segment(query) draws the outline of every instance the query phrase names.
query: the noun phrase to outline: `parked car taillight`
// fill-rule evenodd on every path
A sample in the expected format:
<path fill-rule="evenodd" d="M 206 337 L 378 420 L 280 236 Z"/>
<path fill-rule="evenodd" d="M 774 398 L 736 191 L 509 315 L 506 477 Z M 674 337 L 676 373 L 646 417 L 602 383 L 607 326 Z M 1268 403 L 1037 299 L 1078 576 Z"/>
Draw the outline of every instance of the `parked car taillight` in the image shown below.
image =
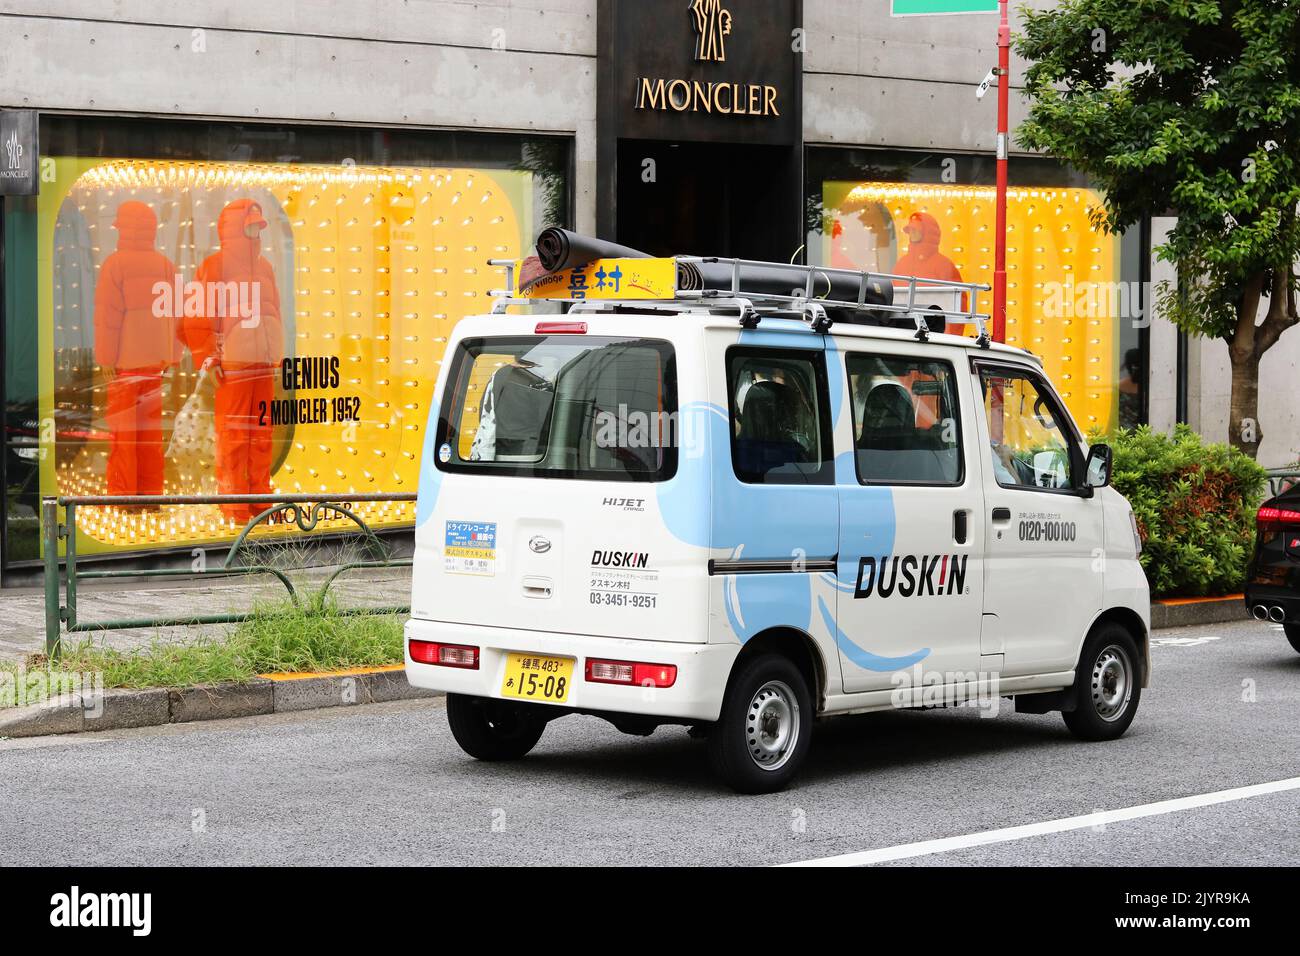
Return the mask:
<path fill-rule="evenodd" d="M 1260 530 L 1267 531 L 1280 531 L 1287 527 L 1300 527 L 1300 511 L 1272 506 L 1264 506 L 1259 509 L 1257 516 L 1257 525 Z"/>

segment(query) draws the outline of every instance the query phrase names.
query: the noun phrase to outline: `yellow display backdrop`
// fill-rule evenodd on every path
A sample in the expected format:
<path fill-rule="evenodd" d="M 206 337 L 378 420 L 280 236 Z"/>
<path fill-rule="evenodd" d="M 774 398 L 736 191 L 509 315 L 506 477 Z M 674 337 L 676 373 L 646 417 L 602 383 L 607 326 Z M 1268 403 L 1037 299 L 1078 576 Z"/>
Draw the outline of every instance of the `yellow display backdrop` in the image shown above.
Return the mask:
<path fill-rule="evenodd" d="M 1113 429 L 1118 413 L 1120 316 L 1059 307 L 1076 287 L 1111 289 L 1118 278 L 1119 240 L 1093 229 L 1089 216 L 1101 199 L 1091 190 L 1076 188 L 1011 188 L 1008 193 L 1007 274 L 1007 342 L 1042 356 L 1045 369 L 1084 431 Z M 936 184 L 826 182 L 824 186 L 823 263 L 835 267 L 915 274 L 923 277 L 992 284 L 994 268 L 995 189 L 988 187 Z M 992 314 L 991 292 L 979 295 L 977 312 Z"/>
<path fill-rule="evenodd" d="M 278 291 L 285 363 L 276 367 L 274 393 L 255 414 L 273 423 L 271 489 L 276 493 L 366 493 L 415 491 L 430 399 L 451 328 L 465 314 L 490 311 L 489 290 L 500 287 L 505 270 L 487 267 L 487 259 L 518 257 L 533 229 L 531 172 L 468 169 L 54 159 L 63 190 L 48 188 L 41 193 L 41 420 L 42 492 L 69 495 L 104 494 L 115 425 L 105 417 L 109 375 L 96 361 L 95 293 L 105 261 L 120 243 L 123 202 L 145 203 L 157 217 L 156 249 L 175 265 L 175 277 L 158 312 L 181 309 L 205 259 L 222 246 L 216 222 L 234 204 L 253 202 L 261 214 L 261 251 Z M 213 415 L 214 376 L 200 373 L 183 337 L 177 337 L 175 363 L 162 370 L 163 494 L 217 494 L 214 460 L 221 440 Z M 88 508 L 78 514 L 79 551 L 89 553 L 228 541 L 243 525 L 214 506 L 167 506 L 153 513 L 120 508 Z M 381 503 L 354 508 L 374 528 L 412 523 L 415 504 Z M 352 526 L 345 518 L 322 523 L 322 530 Z M 281 535 L 294 529 L 271 526 L 257 534 Z"/>

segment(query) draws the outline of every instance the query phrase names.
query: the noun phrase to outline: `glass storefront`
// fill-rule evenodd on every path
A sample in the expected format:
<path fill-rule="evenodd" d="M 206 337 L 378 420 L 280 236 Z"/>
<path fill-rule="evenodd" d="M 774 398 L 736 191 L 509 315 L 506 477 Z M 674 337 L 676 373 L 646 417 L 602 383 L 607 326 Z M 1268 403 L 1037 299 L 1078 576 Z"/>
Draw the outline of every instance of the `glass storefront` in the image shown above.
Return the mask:
<path fill-rule="evenodd" d="M 1008 195 L 1007 304 L 1007 342 L 1041 356 L 1045 368 L 1085 432 L 1135 426 L 1145 421 L 1146 341 L 1144 318 L 1147 292 L 1142 272 L 1143 238 L 1136 229 L 1122 236 L 1108 235 L 1095 227 L 1092 218 L 1101 198 L 1067 169 L 1049 160 L 1012 160 Z M 835 267 L 913 275 L 936 280 L 992 283 L 994 267 L 995 193 L 993 161 L 987 157 L 812 147 L 807 151 L 806 228 L 810 262 Z M 992 314 L 992 292 L 979 296 L 978 311 Z"/>
<path fill-rule="evenodd" d="M 451 328 L 461 316 L 489 309 L 487 293 L 503 279 L 485 260 L 521 257 L 540 228 L 571 219 L 572 146 L 569 138 L 45 117 L 41 124 L 42 177 L 40 197 L 6 200 L 4 220 L 5 562 L 40 558 L 37 509 L 40 495 L 414 492 L 431 392 Z M 229 542 L 253 510 L 173 505 L 162 509 L 96 508 L 78 516 L 80 554 L 100 554 Z M 358 505 L 359 515 L 376 529 L 411 524 L 413 504 Z M 287 534 L 273 525 L 258 534 Z"/>

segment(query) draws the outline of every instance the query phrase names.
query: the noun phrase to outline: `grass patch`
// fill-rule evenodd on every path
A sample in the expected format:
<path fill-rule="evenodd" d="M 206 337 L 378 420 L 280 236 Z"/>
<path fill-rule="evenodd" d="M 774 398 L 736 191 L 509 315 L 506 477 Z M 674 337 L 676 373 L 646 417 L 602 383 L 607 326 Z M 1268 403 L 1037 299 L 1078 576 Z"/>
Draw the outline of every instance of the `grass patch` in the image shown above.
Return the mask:
<path fill-rule="evenodd" d="M 91 638 L 72 645 L 65 637 L 63 656 L 53 669 L 64 674 L 103 674 L 103 688 L 180 687 L 250 679 L 262 673 L 321 671 L 389 665 L 404 662 L 402 615 L 348 615 L 331 602 L 311 608 L 297 608 L 285 605 L 259 608 L 249 620 L 234 626 L 229 635 L 182 642 L 156 640 L 146 647 L 127 651 L 98 646 Z M 14 706 L 19 698 L 15 687 L 22 667 L 28 676 L 51 669 L 44 654 L 31 656 L 23 665 L 0 660 L 0 708 Z M 29 681 L 21 702 L 34 704 L 44 697 L 42 681 Z"/>

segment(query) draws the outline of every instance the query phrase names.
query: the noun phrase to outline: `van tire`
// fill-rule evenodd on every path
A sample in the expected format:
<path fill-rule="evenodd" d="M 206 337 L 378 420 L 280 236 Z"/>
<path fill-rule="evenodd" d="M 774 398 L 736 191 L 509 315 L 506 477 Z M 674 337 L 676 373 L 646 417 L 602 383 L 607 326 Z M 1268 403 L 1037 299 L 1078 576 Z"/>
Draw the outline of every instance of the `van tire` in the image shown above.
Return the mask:
<path fill-rule="evenodd" d="M 718 719 L 710 730 L 708 740 L 710 760 L 714 772 L 735 791 L 746 794 L 759 794 L 780 791 L 793 779 L 809 750 L 814 712 L 811 695 L 805 677 L 793 662 L 779 654 L 764 653 L 744 663 L 729 682 Z M 766 736 L 760 730 L 760 719 L 766 729 Z"/>
<path fill-rule="evenodd" d="M 1300 652 L 1300 623 L 1288 623 L 1283 625 L 1285 635 L 1288 641 L 1295 651 Z"/>
<path fill-rule="evenodd" d="M 493 699 L 454 694 L 448 694 L 446 700 L 447 718 L 453 737 L 465 753 L 479 760 L 488 761 L 517 760 L 530 752 L 540 739 L 547 723 L 530 714 L 524 706 L 513 705 Z"/>
<path fill-rule="evenodd" d="M 1067 727 L 1079 739 L 1090 741 L 1114 740 L 1123 735 L 1133 720 L 1140 702 L 1142 678 L 1136 642 L 1129 631 L 1118 623 L 1106 623 L 1095 629 L 1085 641 L 1077 668 L 1073 687 L 1075 708 L 1062 713 Z"/>

